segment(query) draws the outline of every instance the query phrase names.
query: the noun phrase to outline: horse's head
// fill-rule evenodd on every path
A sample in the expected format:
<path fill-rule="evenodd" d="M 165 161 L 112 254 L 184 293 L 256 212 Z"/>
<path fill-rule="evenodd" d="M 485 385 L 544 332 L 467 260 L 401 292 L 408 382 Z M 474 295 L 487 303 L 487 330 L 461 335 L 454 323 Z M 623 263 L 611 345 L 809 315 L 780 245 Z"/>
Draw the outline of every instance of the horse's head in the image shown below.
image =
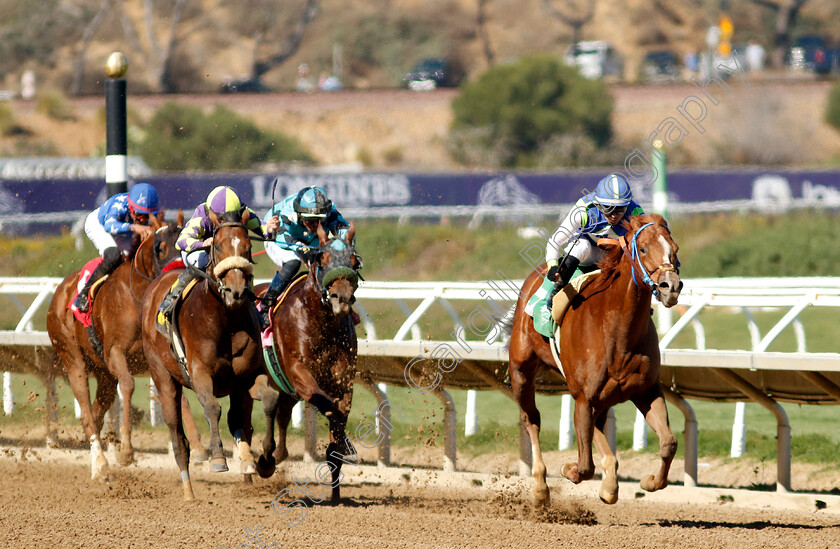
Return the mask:
<path fill-rule="evenodd" d="M 628 222 L 624 222 L 628 232 L 621 245 L 624 253 L 613 254 L 616 265 L 623 255 L 627 256 L 632 266 L 634 279 L 640 284 L 646 284 L 661 303 L 667 307 L 676 306 L 683 284 L 679 276 L 679 261 L 677 257 L 679 246 L 674 242 L 666 221 L 661 215 L 655 214 L 632 216 Z M 598 245 L 603 248 L 618 247 L 618 243 L 608 240 Z"/>
<path fill-rule="evenodd" d="M 224 221 L 215 228 L 210 253 L 211 260 L 208 269 L 212 277 L 218 284 L 219 291 L 227 308 L 232 309 L 242 306 L 247 300 L 253 268 L 253 263 L 251 253 L 251 244 L 246 225 L 247 213 L 243 213 L 241 219 L 235 222 Z"/>
<path fill-rule="evenodd" d="M 163 210 L 157 216 L 152 218 L 151 226 L 154 230 L 153 236 L 154 250 L 154 266 L 155 274 L 159 274 L 165 270 L 171 264 L 180 258 L 180 252 L 176 245 L 177 240 L 184 225 L 184 217 L 183 210 L 179 209 L 177 217 L 174 222 L 165 222 L 163 218 Z"/>
<path fill-rule="evenodd" d="M 352 221 L 344 239 L 334 238 L 329 240 L 325 231 L 319 224 L 317 232 L 319 238 L 320 250 L 314 262 L 319 274 L 318 276 L 324 291 L 325 299 L 329 300 L 334 316 L 344 316 L 350 313 L 350 307 L 355 300 L 354 293 L 358 286 L 359 276 L 358 271 L 362 265 L 361 259 L 354 249 L 353 242 L 355 231 L 355 225 Z"/>

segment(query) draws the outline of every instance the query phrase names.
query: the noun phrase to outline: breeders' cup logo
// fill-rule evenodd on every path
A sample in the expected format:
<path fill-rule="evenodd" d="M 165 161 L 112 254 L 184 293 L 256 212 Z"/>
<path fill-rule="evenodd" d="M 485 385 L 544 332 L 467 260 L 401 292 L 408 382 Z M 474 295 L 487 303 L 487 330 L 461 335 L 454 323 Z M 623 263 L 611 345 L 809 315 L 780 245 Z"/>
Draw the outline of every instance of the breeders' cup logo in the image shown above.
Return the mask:
<path fill-rule="evenodd" d="M 251 179 L 253 191 L 253 205 L 257 207 L 268 207 L 305 187 L 316 186 L 322 188 L 333 203 L 346 207 L 402 206 L 408 204 L 411 199 L 409 179 L 405 174 L 387 174 L 363 173 L 361 174 L 284 174 L 272 179 L 264 176 L 258 176 Z"/>
<path fill-rule="evenodd" d="M 503 177 L 494 178 L 483 184 L 479 191 L 477 200 L 478 206 L 521 205 L 539 204 L 541 201 L 538 195 L 531 192 L 513 175 L 510 174 Z"/>
<path fill-rule="evenodd" d="M 13 193 L 0 185 L 0 213 L 20 213 L 24 211 L 24 202 Z"/>

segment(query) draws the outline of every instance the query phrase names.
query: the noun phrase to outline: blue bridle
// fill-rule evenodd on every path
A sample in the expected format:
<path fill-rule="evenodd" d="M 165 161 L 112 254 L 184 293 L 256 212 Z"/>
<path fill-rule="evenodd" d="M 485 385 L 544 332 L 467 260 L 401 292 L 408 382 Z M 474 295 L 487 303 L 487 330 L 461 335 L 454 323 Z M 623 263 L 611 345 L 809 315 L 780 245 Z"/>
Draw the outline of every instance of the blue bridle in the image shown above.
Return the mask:
<path fill-rule="evenodd" d="M 657 288 L 657 284 L 653 281 L 643 265 L 638 250 L 637 238 L 642 231 L 647 227 L 656 224 L 651 222 L 639 228 L 634 234 L 630 246 L 631 272 L 634 284 L 638 285 L 636 278 L 635 269 L 637 264 L 641 273 L 643 282 L 651 289 L 653 295 L 658 297 L 659 292 Z M 662 265 L 656 269 L 663 272 L 672 271 L 679 273 L 679 261 L 678 259 L 676 267 L 668 263 Z"/>

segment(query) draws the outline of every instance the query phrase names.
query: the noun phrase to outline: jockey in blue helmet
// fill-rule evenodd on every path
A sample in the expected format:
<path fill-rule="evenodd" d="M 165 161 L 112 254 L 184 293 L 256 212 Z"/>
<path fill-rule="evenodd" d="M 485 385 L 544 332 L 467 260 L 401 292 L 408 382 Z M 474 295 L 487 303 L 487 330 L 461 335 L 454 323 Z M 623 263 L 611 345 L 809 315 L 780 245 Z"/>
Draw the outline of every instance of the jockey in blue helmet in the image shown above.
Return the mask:
<path fill-rule="evenodd" d="M 311 252 L 320 246 L 317 231 L 319 224 L 323 226 L 324 232 L 334 234 L 343 240 L 350 226 L 331 202 L 321 187 L 304 187 L 273 206 L 263 218 L 266 223 L 273 219 L 278 221 L 280 225 L 275 241 L 265 243 L 266 253 L 279 268 L 262 299 L 262 321 L 266 326 L 269 312 L 301 266 L 303 261 L 309 260 Z"/>
<path fill-rule="evenodd" d="M 214 229 L 223 222 L 240 222 L 245 215 L 245 226 L 259 237 L 267 238 L 277 230 L 278 225 L 276 221 L 263 223 L 255 212 L 243 203 L 233 188 L 226 186 L 218 186 L 209 193 L 206 201 L 198 205 L 176 241 L 176 246 L 180 251 L 185 264 L 204 271 L 209 263 L 209 255 L 207 251 L 212 244 Z M 179 277 L 162 302 L 158 312 L 168 321 L 171 315 L 177 297 L 195 277 L 193 270 L 188 267 Z"/>
<path fill-rule="evenodd" d="M 618 238 L 628 232 L 620 223 L 632 216 L 644 214 L 642 207 L 632 199 L 632 194 L 628 181 L 620 174 L 611 174 L 599 181 L 595 191 L 584 195 L 574 206 L 548 241 L 546 252 L 547 277 L 555 281 L 555 285 L 546 303 L 550 311 L 553 298 L 570 280 L 578 267 L 585 272 L 593 271 L 596 264 L 603 258 L 603 251 L 596 246 L 599 238 Z M 560 250 L 565 246 L 565 257 L 560 261 Z"/>
<path fill-rule="evenodd" d="M 126 193 L 119 193 L 111 197 L 98 208 L 87 216 L 84 227 L 86 235 L 94 244 L 103 260 L 95 269 L 74 301 L 73 306 L 81 312 L 87 312 L 89 308 L 89 291 L 94 282 L 111 273 L 120 265 L 123 256 L 130 258 L 136 250 L 134 246 L 134 234 L 140 235 L 140 242 L 153 231 L 148 225 L 150 216 L 159 213 L 159 201 L 156 189 L 148 183 L 137 183 Z"/>

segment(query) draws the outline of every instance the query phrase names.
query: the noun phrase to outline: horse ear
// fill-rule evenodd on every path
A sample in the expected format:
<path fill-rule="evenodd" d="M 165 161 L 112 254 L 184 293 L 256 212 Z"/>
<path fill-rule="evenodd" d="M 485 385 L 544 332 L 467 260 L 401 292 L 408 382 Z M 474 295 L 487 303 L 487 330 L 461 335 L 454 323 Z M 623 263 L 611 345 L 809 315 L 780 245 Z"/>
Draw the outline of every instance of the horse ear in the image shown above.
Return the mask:
<path fill-rule="evenodd" d="M 215 227 L 219 225 L 221 221 L 219 217 L 212 209 L 208 208 L 207 207 L 208 217 L 213 226 Z"/>
<path fill-rule="evenodd" d="M 162 212 L 159 212 L 156 216 L 152 216 L 150 219 L 150 225 L 155 232 L 158 229 L 162 226 Z"/>
<path fill-rule="evenodd" d="M 317 233 L 319 241 L 320 246 L 325 246 L 327 242 L 327 234 L 323 227 L 323 225 L 319 222 L 317 230 Z"/>
<path fill-rule="evenodd" d="M 600 248 L 608 252 L 612 251 L 616 249 L 620 246 L 619 241 L 615 239 L 603 238 L 598 240 L 597 245 Z"/>
<path fill-rule="evenodd" d="M 353 241 L 355 234 L 355 225 L 354 221 L 350 221 L 349 228 L 345 237 L 345 241 L 348 245 L 352 246 Z"/>
<path fill-rule="evenodd" d="M 179 209 L 178 212 L 176 219 L 176 223 L 179 227 L 184 225 L 184 218 L 183 209 Z"/>
<path fill-rule="evenodd" d="M 246 208 L 242 208 L 242 210 L 241 223 L 246 226 L 250 217 L 250 213 Z"/>

